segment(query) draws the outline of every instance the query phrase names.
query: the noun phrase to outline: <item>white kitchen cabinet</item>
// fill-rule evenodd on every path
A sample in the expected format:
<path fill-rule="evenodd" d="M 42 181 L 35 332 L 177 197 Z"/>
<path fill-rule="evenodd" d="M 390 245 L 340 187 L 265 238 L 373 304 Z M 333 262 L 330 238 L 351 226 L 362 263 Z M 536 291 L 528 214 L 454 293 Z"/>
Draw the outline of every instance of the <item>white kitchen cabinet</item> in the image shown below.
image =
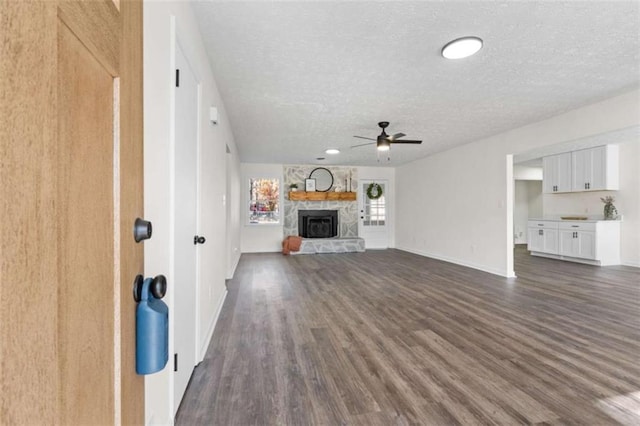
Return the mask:
<path fill-rule="evenodd" d="M 571 189 L 574 192 L 606 190 L 619 190 L 619 175 L 618 171 L 619 155 L 618 145 L 608 145 L 571 152 L 572 162 Z"/>
<path fill-rule="evenodd" d="M 538 221 L 534 222 L 530 221 L 528 225 L 528 251 L 536 251 L 550 253 L 558 253 L 558 226 L 556 222 L 550 221 Z"/>
<path fill-rule="evenodd" d="M 560 154 L 549 156 L 543 158 L 543 193 L 554 193 L 571 192 L 572 188 L 572 157 L 571 153 L 564 153 Z"/>
<path fill-rule="evenodd" d="M 533 255 L 603 266 L 620 264 L 620 221 L 606 221 L 602 220 L 582 221 L 548 220 L 529 220 L 528 225 L 529 244 L 528 248 Z"/>
<path fill-rule="evenodd" d="M 591 259 L 595 260 L 595 233 L 587 231 L 561 230 L 559 232 L 559 249 L 558 253 L 563 256 L 566 256 L 578 258 Z"/>

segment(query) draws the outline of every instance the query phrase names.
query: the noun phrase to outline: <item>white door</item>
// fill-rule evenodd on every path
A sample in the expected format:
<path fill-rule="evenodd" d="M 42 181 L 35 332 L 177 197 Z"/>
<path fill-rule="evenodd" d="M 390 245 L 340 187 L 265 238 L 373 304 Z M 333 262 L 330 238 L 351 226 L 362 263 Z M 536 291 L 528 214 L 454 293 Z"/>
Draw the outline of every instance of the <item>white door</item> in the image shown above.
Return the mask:
<path fill-rule="evenodd" d="M 570 192 L 572 189 L 572 157 L 571 153 L 562 153 L 555 156 L 557 161 L 556 168 L 556 182 L 557 188 L 556 192 Z"/>
<path fill-rule="evenodd" d="M 528 250 L 531 251 L 540 252 L 544 251 L 543 236 L 543 230 L 535 228 L 528 228 Z"/>
<path fill-rule="evenodd" d="M 548 156 L 543 158 L 543 193 L 551 193 L 556 192 L 557 178 L 557 162 L 555 156 Z"/>
<path fill-rule="evenodd" d="M 174 209 L 174 281 L 167 284 L 174 287 L 174 321 L 173 325 L 174 345 L 174 415 L 178 408 L 196 362 L 196 246 L 193 239 L 197 232 L 197 171 L 198 127 L 198 83 L 180 48 L 176 44 L 176 62 L 175 115 L 175 160 L 174 193 L 175 198 Z"/>
<path fill-rule="evenodd" d="M 576 238 L 577 231 L 569 230 L 560 230 L 559 233 L 559 254 L 565 256 L 578 257 L 579 251 L 578 239 Z"/>
<path fill-rule="evenodd" d="M 590 149 L 591 162 L 591 166 L 589 184 L 589 190 L 602 190 L 606 189 L 606 180 L 607 162 L 606 160 L 607 156 L 606 147 L 603 146 Z"/>
<path fill-rule="evenodd" d="M 388 188 L 387 181 L 382 180 L 370 181 L 360 181 L 359 208 L 359 236 L 365 240 L 365 247 L 368 249 L 384 249 L 388 248 L 388 209 L 387 204 Z M 370 185 L 375 183 L 381 188 L 382 193 L 378 198 L 372 199 L 368 197 L 367 192 Z"/>
<path fill-rule="evenodd" d="M 587 190 L 587 184 L 590 180 L 591 164 L 591 155 L 590 150 L 581 150 L 572 152 L 572 187 L 573 191 L 582 191 Z"/>
<path fill-rule="evenodd" d="M 590 259 L 596 259 L 596 254 L 595 252 L 596 248 L 595 237 L 595 232 L 590 232 L 578 231 L 577 236 L 578 243 L 579 247 L 579 252 L 578 257 Z"/>
<path fill-rule="evenodd" d="M 558 231 L 551 229 L 543 229 L 543 251 L 547 253 L 558 254 Z"/>

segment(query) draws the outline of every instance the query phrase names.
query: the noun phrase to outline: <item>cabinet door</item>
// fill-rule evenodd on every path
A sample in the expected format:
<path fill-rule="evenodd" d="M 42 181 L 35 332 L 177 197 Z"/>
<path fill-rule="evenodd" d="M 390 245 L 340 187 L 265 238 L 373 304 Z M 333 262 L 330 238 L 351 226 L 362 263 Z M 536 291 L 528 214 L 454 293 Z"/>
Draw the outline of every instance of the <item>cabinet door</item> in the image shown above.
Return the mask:
<path fill-rule="evenodd" d="M 590 162 L 591 168 L 588 182 L 589 186 L 588 190 L 602 190 L 607 189 L 607 146 L 603 146 L 590 149 Z"/>
<path fill-rule="evenodd" d="M 581 150 L 572 152 L 572 178 L 571 183 L 572 191 L 586 191 L 588 182 L 590 181 L 591 169 L 591 150 Z"/>
<path fill-rule="evenodd" d="M 528 228 L 528 250 L 531 251 L 541 252 L 544 250 L 543 243 L 543 234 L 544 230 L 535 228 Z"/>
<path fill-rule="evenodd" d="M 544 193 L 549 193 L 570 192 L 572 188 L 572 153 L 564 153 L 555 155 L 549 156 L 543 158 L 543 189 Z"/>
<path fill-rule="evenodd" d="M 596 257 L 595 248 L 596 244 L 594 232 L 589 232 L 579 231 L 577 240 L 578 242 L 578 252 L 576 257 L 591 259 L 595 259 Z"/>
<path fill-rule="evenodd" d="M 559 238 L 559 254 L 565 256 L 577 257 L 579 253 L 579 249 L 578 238 L 576 238 L 577 231 L 567 230 L 561 230 Z"/>
<path fill-rule="evenodd" d="M 572 157 L 571 153 L 564 153 L 554 156 L 556 159 L 556 192 L 570 192 L 572 189 Z"/>
<path fill-rule="evenodd" d="M 543 193 L 554 193 L 556 184 L 556 176 L 557 162 L 554 156 L 543 157 Z"/>
<path fill-rule="evenodd" d="M 558 231 L 550 229 L 543 229 L 543 252 L 553 254 L 558 254 Z"/>

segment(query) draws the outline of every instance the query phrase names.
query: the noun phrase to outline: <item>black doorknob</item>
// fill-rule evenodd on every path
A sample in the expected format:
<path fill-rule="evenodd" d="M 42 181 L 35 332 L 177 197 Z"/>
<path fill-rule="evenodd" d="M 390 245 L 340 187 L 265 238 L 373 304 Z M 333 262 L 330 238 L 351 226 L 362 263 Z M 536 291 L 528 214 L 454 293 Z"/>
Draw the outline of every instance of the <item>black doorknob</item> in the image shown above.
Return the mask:
<path fill-rule="evenodd" d="M 199 244 L 204 244 L 206 241 L 205 237 L 196 235 L 195 237 L 194 235 L 194 245 Z"/>
<path fill-rule="evenodd" d="M 152 226 L 151 222 L 144 220 L 140 218 L 136 218 L 134 225 L 134 239 L 137 243 L 147 239 L 151 238 L 152 234 Z"/>

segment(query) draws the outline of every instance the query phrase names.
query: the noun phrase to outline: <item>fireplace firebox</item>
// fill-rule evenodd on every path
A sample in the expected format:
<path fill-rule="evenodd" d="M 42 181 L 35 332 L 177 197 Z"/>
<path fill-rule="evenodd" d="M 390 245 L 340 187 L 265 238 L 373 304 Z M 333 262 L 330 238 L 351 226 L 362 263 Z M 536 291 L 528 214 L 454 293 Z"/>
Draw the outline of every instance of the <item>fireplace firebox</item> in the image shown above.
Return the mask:
<path fill-rule="evenodd" d="M 327 238 L 336 237 L 338 234 L 338 210 L 298 210 L 298 224 L 299 236 L 306 238 Z"/>

